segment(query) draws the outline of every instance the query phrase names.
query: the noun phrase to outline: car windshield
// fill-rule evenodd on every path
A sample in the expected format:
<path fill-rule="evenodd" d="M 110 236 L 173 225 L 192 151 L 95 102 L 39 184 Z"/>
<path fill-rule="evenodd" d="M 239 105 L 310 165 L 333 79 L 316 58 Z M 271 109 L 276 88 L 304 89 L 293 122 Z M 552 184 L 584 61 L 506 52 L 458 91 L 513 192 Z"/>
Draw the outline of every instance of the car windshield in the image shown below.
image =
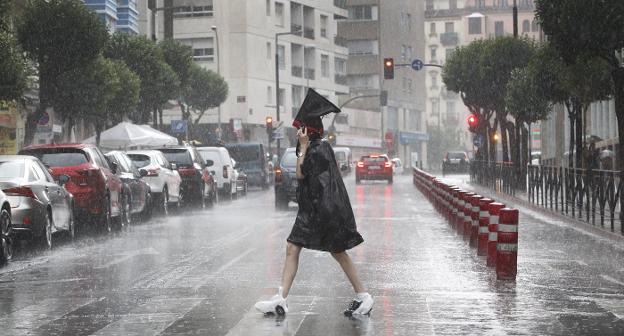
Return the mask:
<path fill-rule="evenodd" d="M 151 159 L 148 155 L 140 154 L 128 154 L 128 156 L 132 161 L 134 165 L 138 168 L 142 168 L 147 166 L 151 163 Z"/>
<path fill-rule="evenodd" d="M 13 178 L 19 178 L 23 177 L 24 173 L 24 163 L 23 159 L 18 161 L 8 161 L 0 162 L 0 179 Z"/>
<path fill-rule="evenodd" d="M 344 152 L 336 152 L 335 154 L 336 160 L 341 161 L 346 161 L 346 153 Z"/>
<path fill-rule="evenodd" d="M 296 167 L 296 164 L 297 160 L 296 153 L 293 151 L 287 151 L 282 158 L 281 162 L 281 166 L 286 167 Z"/>
<path fill-rule="evenodd" d="M 380 163 L 388 161 L 386 160 L 388 159 L 382 156 L 364 156 L 366 157 L 362 157 L 361 161 L 369 163 Z"/>
<path fill-rule="evenodd" d="M 160 151 L 162 152 L 169 162 L 174 163 L 180 165 L 189 165 L 189 166 L 193 164 L 192 159 L 190 155 L 186 149 L 164 149 Z"/>
<path fill-rule="evenodd" d="M 24 153 L 39 158 L 47 167 L 69 167 L 81 165 L 89 162 L 89 161 L 86 155 L 81 149 L 71 148 L 47 148 L 45 149 L 29 150 Z"/>
<path fill-rule="evenodd" d="M 230 154 L 237 162 L 242 163 L 253 161 L 256 161 L 260 159 L 260 153 L 259 146 L 232 146 L 228 148 Z"/>

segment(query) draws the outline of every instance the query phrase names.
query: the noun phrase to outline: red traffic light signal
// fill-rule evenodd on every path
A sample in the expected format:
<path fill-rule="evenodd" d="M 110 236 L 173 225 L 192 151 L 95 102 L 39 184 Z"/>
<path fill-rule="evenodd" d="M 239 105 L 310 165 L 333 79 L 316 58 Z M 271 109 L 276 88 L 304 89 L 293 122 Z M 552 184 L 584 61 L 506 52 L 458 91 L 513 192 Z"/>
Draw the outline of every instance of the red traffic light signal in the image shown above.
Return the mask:
<path fill-rule="evenodd" d="M 394 79 L 394 62 L 393 58 L 384 58 L 384 64 L 383 62 L 384 68 L 384 79 Z"/>
<path fill-rule="evenodd" d="M 467 118 L 467 122 L 470 130 L 471 130 L 475 129 L 478 123 L 478 117 L 474 114 L 470 114 Z"/>
<path fill-rule="evenodd" d="M 265 120 L 266 126 L 268 127 L 272 127 L 272 124 L 273 120 L 271 116 L 267 116 Z"/>

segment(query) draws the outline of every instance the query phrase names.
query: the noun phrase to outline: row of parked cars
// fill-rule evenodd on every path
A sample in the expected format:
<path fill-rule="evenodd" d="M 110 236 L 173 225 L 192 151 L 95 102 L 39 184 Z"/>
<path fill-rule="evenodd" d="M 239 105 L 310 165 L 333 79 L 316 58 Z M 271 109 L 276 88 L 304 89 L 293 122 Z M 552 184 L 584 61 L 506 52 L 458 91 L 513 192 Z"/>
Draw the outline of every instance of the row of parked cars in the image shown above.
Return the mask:
<path fill-rule="evenodd" d="M 248 186 L 246 173 L 238 170 L 239 166 L 229 155 L 228 149 L 221 147 L 196 147 L 187 145 L 149 150 L 112 151 L 105 154 L 96 146 L 85 144 L 53 144 L 26 147 L 16 155 L 0 155 L 0 263 L 5 262 L 12 256 L 12 240 L 32 240 L 48 248 L 52 247 L 52 233 L 65 230 L 71 238 L 75 237 L 77 223 L 94 228 L 109 231 L 129 225 L 133 220 L 149 218 L 154 210 L 167 214 L 171 208 L 186 205 L 210 207 L 219 201 L 219 196 L 231 199 L 247 193 Z"/>

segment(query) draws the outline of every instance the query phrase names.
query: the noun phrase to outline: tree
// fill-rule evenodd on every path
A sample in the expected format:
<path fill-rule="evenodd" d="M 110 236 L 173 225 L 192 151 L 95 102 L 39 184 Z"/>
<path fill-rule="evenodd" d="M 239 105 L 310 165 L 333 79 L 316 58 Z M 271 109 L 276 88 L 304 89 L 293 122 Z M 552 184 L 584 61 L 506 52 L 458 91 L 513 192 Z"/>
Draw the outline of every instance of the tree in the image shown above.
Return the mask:
<path fill-rule="evenodd" d="M 161 72 L 171 70 L 165 70 L 163 55 L 156 43 L 142 36 L 132 36 L 121 33 L 116 33 L 110 40 L 105 50 L 104 55 L 109 58 L 124 61 L 131 70 L 139 76 L 141 84 L 139 96 L 139 104 L 136 112 L 129 115 L 129 117 L 133 122 L 142 124 L 146 123 L 150 120 L 151 112 L 156 111 L 162 103 L 163 87 L 162 79 L 168 77 L 171 73 L 164 74 Z"/>
<path fill-rule="evenodd" d="M 184 95 L 188 90 L 189 77 L 193 66 L 193 52 L 191 47 L 182 44 L 172 39 L 165 39 L 159 43 L 159 47 L 162 52 L 165 61 L 176 74 L 179 80 L 179 94 L 174 98 L 178 99 L 178 103 L 182 110 L 182 117 L 186 116 L 185 105 L 186 101 L 185 100 Z"/>
<path fill-rule="evenodd" d="M 106 109 L 109 119 L 112 124 L 117 124 L 135 112 L 139 102 L 139 96 L 141 83 L 139 76 L 132 72 L 124 62 L 116 60 L 111 61 L 111 62 L 115 75 L 118 80 L 119 84 L 114 92 L 112 99 L 108 101 Z"/>
<path fill-rule="evenodd" d="M 186 98 L 189 105 L 189 110 L 185 119 L 189 120 L 189 124 L 197 125 L 207 110 L 218 106 L 226 100 L 228 95 L 228 86 L 223 77 L 210 70 L 206 70 L 198 66 L 193 66 L 190 73 L 188 90 L 186 94 Z M 192 118 L 191 113 L 196 115 L 195 121 Z"/>
<path fill-rule="evenodd" d="M 162 106 L 170 100 L 176 99 L 180 99 L 180 81 L 175 71 L 165 62 L 160 62 L 158 65 L 158 79 L 156 88 L 158 92 L 158 96 L 156 98 L 156 107 L 154 110 L 154 127 L 158 126 L 158 119 L 157 112 L 160 117 L 160 124 L 162 127 Z"/>
<path fill-rule="evenodd" d="M 621 60 L 621 51 L 624 47 L 624 1 L 615 0 L 580 1 L 576 0 L 536 0 L 536 16 L 542 27 L 554 47 L 560 54 L 566 64 L 587 64 L 586 62 L 594 58 L 599 58 L 604 60 L 608 66 L 614 87 L 613 95 L 615 103 L 615 109 L 619 130 L 624 130 L 624 67 Z M 620 171 L 620 179 L 624 181 L 624 155 L 618 153 L 617 158 Z M 619 131 L 619 138 L 620 147 L 624 146 L 624 131 Z M 624 205 L 624 192 L 620 192 L 620 202 Z M 621 218 L 624 219 L 624 211 Z"/>
<path fill-rule="evenodd" d="M 58 93 L 56 80 L 65 73 L 84 66 L 94 61 L 101 52 L 108 39 L 108 31 L 104 23 L 98 19 L 97 15 L 85 7 L 83 2 L 79 0 L 32 0 L 27 4 L 17 28 L 17 37 L 27 55 L 38 65 L 40 105 L 36 112 L 27 116 L 25 138 L 25 143 L 31 143 L 37 122 L 41 117 L 46 108 L 50 106 L 50 100 Z"/>
<path fill-rule="evenodd" d="M 8 33 L 0 30 L 0 100 L 12 100 L 17 99 L 21 96 L 27 85 L 27 69 L 28 69 L 26 61 L 19 49 L 15 39 Z"/>

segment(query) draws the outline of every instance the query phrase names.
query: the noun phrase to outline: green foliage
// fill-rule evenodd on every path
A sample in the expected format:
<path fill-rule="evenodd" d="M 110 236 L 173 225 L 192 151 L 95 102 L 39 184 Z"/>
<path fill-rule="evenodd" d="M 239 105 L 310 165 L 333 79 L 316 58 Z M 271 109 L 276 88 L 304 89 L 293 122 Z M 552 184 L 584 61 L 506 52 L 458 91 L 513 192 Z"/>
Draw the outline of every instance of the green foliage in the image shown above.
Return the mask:
<path fill-rule="evenodd" d="M 460 93 L 465 104 L 474 112 L 478 113 L 478 107 L 482 107 L 486 98 L 484 92 L 481 88 L 484 82 L 482 68 L 484 67 L 482 55 L 484 54 L 486 46 L 486 42 L 482 40 L 477 40 L 466 46 L 459 47 L 446 61 L 442 75 L 443 81 L 449 90 Z"/>
<path fill-rule="evenodd" d="M 19 98 L 22 94 L 27 85 L 27 64 L 25 59 L 19 49 L 16 40 L 7 32 L 0 31 L 0 100 L 13 100 Z"/>
<path fill-rule="evenodd" d="M 207 110 L 218 106 L 226 100 L 228 95 L 228 86 L 223 77 L 210 70 L 206 70 L 198 66 L 192 66 L 189 78 L 189 86 L 186 95 L 187 102 L 191 108 L 197 112 L 198 116 L 194 123 L 198 123 L 200 119 Z"/>
<path fill-rule="evenodd" d="M 33 60 L 39 64 L 42 86 L 53 80 L 55 76 L 91 62 L 100 54 L 105 45 L 109 35 L 105 24 L 97 17 L 95 13 L 86 8 L 83 2 L 79 0 L 32 0 L 28 4 L 23 17 L 17 28 L 17 36 L 23 48 Z"/>
<path fill-rule="evenodd" d="M 179 98 L 180 92 L 180 81 L 178 76 L 174 70 L 165 62 L 159 62 L 157 74 L 158 74 L 158 79 L 156 82 L 156 87 L 158 94 L 156 101 L 157 106 L 161 106 L 171 99 L 175 99 Z"/>
<path fill-rule="evenodd" d="M 111 60 L 113 70 L 118 80 L 119 84 L 116 88 L 112 99 L 108 101 L 106 110 L 111 120 L 115 123 L 121 122 L 124 117 L 132 115 L 134 113 L 139 102 L 139 96 L 141 84 L 140 79 L 123 61 Z"/>
<path fill-rule="evenodd" d="M 510 80 L 507 85 L 505 102 L 508 112 L 519 122 L 533 123 L 538 121 L 547 119 L 552 107 L 549 101 L 545 95 L 542 89 L 538 74 L 530 66 L 525 68 L 513 70 L 511 76 Z"/>
<path fill-rule="evenodd" d="M 178 76 L 180 83 L 180 88 L 183 93 L 186 88 L 190 72 L 193 65 L 193 53 L 192 48 L 172 39 L 165 39 L 158 44 L 164 58 L 164 60 L 173 70 Z"/>

